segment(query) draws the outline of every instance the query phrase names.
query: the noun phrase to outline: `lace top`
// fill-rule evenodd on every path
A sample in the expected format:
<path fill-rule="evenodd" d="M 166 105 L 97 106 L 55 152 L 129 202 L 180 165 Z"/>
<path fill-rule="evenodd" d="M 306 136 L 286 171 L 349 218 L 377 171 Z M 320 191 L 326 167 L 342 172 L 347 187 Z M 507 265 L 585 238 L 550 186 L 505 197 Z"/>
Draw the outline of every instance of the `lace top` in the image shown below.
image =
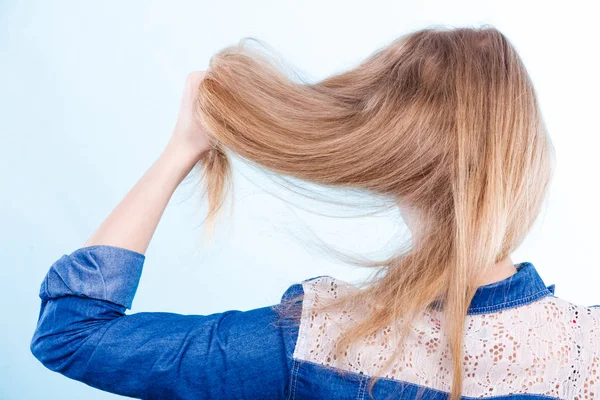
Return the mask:
<path fill-rule="evenodd" d="M 564 399 L 589 399 L 600 398 L 600 308 L 574 305 L 553 295 L 553 287 L 549 288 L 550 293 L 541 292 L 513 299 L 509 295 L 501 302 L 502 292 L 510 282 L 510 278 L 498 284 L 488 285 L 487 290 L 479 290 L 475 302 L 480 301 L 485 292 L 498 300 L 498 304 L 480 307 L 472 304 L 465 323 L 463 395 L 477 398 L 521 394 L 532 394 Z M 336 338 L 344 328 L 356 323 L 361 317 L 345 312 L 314 313 L 311 307 L 348 292 L 359 290 L 351 284 L 329 276 L 324 276 L 303 281 L 304 296 L 302 321 L 294 358 L 373 377 L 378 372 L 396 347 L 391 325 L 379 331 L 375 338 L 365 339 L 354 345 L 340 358 L 333 358 L 333 346 Z M 441 311 L 434 310 L 426 313 L 412 325 L 410 334 L 403 347 L 403 358 L 397 360 L 381 373 L 381 377 L 448 392 L 452 382 L 450 351 L 440 332 Z M 518 280 L 528 272 L 528 284 L 541 282 L 530 263 L 522 263 L 514 280 Z M 512 292 L 521 294 L 517 284 Z"/>

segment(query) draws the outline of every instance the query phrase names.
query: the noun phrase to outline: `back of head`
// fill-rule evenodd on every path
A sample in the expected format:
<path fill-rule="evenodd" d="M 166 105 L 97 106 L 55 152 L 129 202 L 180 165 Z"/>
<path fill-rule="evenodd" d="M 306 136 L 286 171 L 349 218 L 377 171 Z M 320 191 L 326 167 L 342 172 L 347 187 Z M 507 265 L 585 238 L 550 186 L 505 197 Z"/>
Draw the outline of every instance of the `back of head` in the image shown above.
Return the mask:
<path fill-rule="evenodd" d="M 477 28 L 430 28 L 408 33 L 372 55 L 355 68 L 315 83 L 296 83 L 284 75 L 266 56 L 242 46 L 230 47 L 214 55 L 198 95 L 199 115 L 217 144 L 203 161 L 212 219 L 221 203 L 230 166 L 224 148 L 270 170 L 318 184 L 362 189 L 389 197 L 419 212 L 419 234 L 410 251 L 390 258 L 381 266 L 383 273 L 368 289 L 355 294 L 351 304 L 377 303 L 369 317 L 346 335 L 340 346 L 369 334 L 401 317 L 408 322 L 432 304 L 443 304 L 447 336 L 454 361 L 453 398 L 460 396 L 463 321 L 481 276 L 518 247 L 539 214 L 551 176 L 552 151 L 531 80 L 517 52 L 505 36 L 492 26 Z"/>

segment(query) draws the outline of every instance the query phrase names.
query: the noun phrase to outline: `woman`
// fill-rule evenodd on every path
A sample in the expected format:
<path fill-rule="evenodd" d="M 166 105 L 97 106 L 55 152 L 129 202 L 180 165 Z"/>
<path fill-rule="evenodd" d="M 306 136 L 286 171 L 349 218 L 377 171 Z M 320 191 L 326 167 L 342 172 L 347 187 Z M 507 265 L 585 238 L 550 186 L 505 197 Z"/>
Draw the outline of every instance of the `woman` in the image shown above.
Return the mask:
<path fill-rule="evenodd" d="M 551 177 L 553 154 L 531 80 L 512 44 L 497 30 L 488 26 L 479 28 L 425 29 L 404 35 L 351 70 L 312 84 L 295 82 L 285 77 L 264 56 L 239 45 L 214 55 L 208 71 L 189 75 L 176 127 L 164 152 L 82 247 L 54 262 L 42 284 L 39 322 L 31 343 L 32 353 L 50 369 L 102 390 L 143 399 L 249 398 L 271 399 L 457 398 L 538 399 L 591 399 L 600 395 L 600 310 L 576 305 L 555 297 L 553 287 L 547 287 L 531 262 L 513 263 L 510 256 L 527 234 L 541 209 Z M 328 275 L 310 278 L 287 288 L 280 304 L 243 312 L 234 310 L 204 316 L 145 312 L 125 315 L 135 294 L 150 239 L 175 188 L 195 165 L 201 165 L 210 207 L 209 222 L 213 222 L 230 185 L 229 150 L 269 170 L 319 184 L 365 190 L 392 199 L 401 209 L 413 233 L 410 247 L 385 260 L 366 264 L 378 271 L 361 289 Z"/>

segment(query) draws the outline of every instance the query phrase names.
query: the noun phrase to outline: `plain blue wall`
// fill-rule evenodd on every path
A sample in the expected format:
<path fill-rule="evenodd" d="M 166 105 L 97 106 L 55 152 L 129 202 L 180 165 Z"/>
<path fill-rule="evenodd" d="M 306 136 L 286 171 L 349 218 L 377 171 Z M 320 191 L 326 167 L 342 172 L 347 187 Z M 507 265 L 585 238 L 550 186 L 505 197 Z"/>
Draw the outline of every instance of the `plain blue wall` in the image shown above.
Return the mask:
<path fill-rule="evenodd" d="M 389 1 L 288 1 L 186 2 L 156 1 L 3 1 L 0 7 L 0 183 L 3 191 L 0 197 L 0 309 L 3 320 L 0 347 L 0 399 L 107 399 L 115 397 L 48 371 L 30 355 L 29 344 L 39 309 L 38 289 L 45 272 L 58 257 L 79 247 L 156 158 L 167 140 L 173 126 L 186 73 L 205 68 L 212 53 L 248 35 L 264 40 L 307 76 L 317 78 L 343 70 L 405 32 L 432 24 L 458 25 L 492 23 L 508 35 L 522 55 L 537 88 L 546 120 L 557 150 L 557 172 L 545 216 L 512 259 L 534 262 L 548 283 L 557 283 L 557 295 L 582 304 L 600 303 L 598 250 L 600 218 L 598 191 L 599 159 L 597 25 L 583 3 L 552 9 L 548 2 L 498 1 L 413 2 Z M 395 212 L 378 218 L 336 219 L 306 213 L 261 189 L 268 184 L 272 193 L 294 199 L 256 171 L 236 161 L 235 182 L 235 211 L 232 219 L 218 228 L 212 247 L 197 244 L 204 207 L 194 195 L 193 179 L 177 192 L 167 210 L 147 254 L 147 262 L 132 312 L 157 311 L 204 314 L 233 309 L 250 309 L 278 302 L 288 284 L 324 273 L 355 282 L 368 273 L 327 259 L 282 232 L 281 226 L 301 234 L 308 227 L 331 243 L 361 251 L 375 250 L 402 229 Z M 300 199 L 293 200 L 300 205 L 313 204 Z"/>

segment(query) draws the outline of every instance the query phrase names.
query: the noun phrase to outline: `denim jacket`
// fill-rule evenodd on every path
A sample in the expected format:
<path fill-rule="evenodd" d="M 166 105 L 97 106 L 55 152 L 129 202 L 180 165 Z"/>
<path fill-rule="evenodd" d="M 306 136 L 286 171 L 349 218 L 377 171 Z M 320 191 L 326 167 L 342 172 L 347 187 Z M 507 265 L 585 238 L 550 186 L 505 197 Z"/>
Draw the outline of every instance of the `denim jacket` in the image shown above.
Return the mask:
<path fill-rule="evenodd" d="M 124 313 L 131 306 L 140 279 L 145 258 L 143 254 L 113 246 L 96 245 L 82 248 L 60 258 L 51 266 L 40 287 L 41 307 L 37 326 L 31 342 L 31 351 L 47 368 L 101 390 L 141 399 L 385 399 L 447 399 L 452 379 L 449 351 L 440 332 L 440 314 L 434 309 L 415 322 L 404 344 L 405 356 L 380 369 L 395 347 L 391 327 L 349 348 L 344 357 L 332 357 L 333 344 L 340 331 L 361 317 L 344 312 L 324 314 L 310 312 L 316 304 L 357 288 L 346 282 L 326 275 L 307 279 L 289 286 L 282 296 L 282 302 L 303 293 L 301 324 L 287 326 L 275 323 L 279 304 L 247 311 L 231 310 L 208 315 L 185 315 L 163 312 Z M 575 305 L 554 296 L 554 286 L 546 286 L 530 262 L 517 264 L 517 273 L 502 281 L 479 287 L 471 303 L 465 324 L 463 399 L 478 398 L 503 399 L 600 399 L 600 308 Z M 370 394 L 367 389 L 368 379 L 376 374 L 380 377 Z"/>

